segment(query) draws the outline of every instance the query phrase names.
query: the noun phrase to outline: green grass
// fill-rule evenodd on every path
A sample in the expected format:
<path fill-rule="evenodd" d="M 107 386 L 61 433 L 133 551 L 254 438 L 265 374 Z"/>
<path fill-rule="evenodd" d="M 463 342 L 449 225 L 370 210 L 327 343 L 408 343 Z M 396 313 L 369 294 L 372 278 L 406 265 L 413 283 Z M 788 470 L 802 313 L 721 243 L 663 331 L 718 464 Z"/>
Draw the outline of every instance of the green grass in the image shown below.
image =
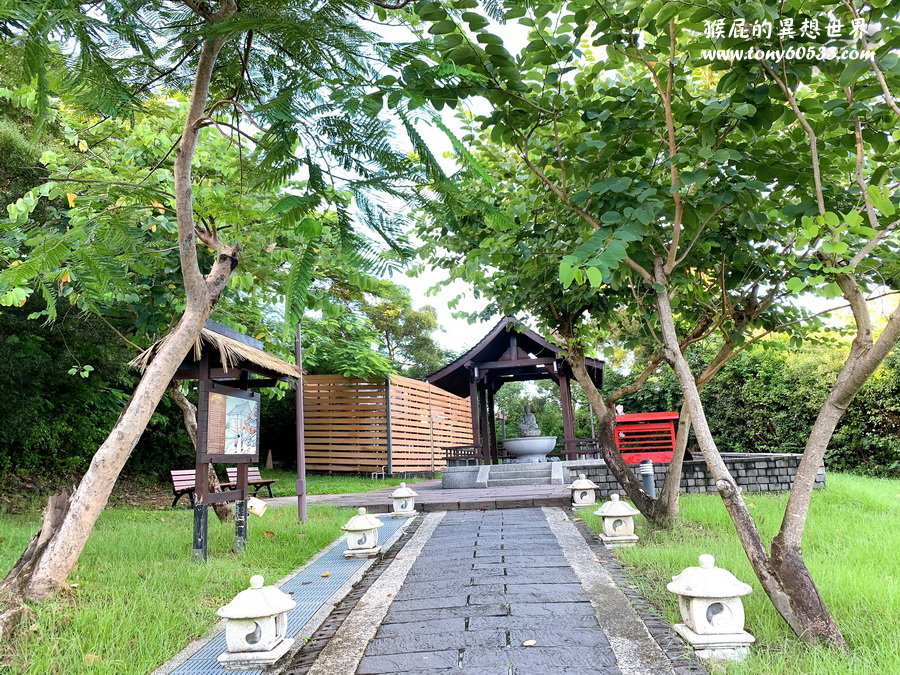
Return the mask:
<path fill-rule="evenodd" d="M 33 606 L 35 616 L 25 622 L 0 668 L 0 672 L 46 674 L 101 673 L 116 674 L 146 674 L 175 654 L 191 640 L 205 634 L 216 621 L 215 610 L 248 585 L 251 574 L 262 573 L 270 584 L 301 564 L 340 534 L 340 528 L 353 512 L 349 509 L 312 505 L 308 523 L 298 524 L 293 508 L 270 508 L 263 518 L 250 517 L 248 548 L 239 556 L 230 552 L 234 529 L 233 523 L 220 524 L 211 513 L 209 525 L 209 561 L 205 564 L 191 563 L 192 512 L 187 509 L 152 511 L 123 507 L 104 510 L 69 582 L 76 586 L 62 597 Z M 0 515 L 0 529 L 5 539 L 0 547 L 0 578 L 9 569 L 39 524 L 39 514 L 20 516 Z"/>
<path fill-rule="evenodd" d="M 410 478 L 390 477 L 382 479 L 377 479 L 351 474 L 343 475 L 307 474 L 307 494 L 313 495 L 324 494 L 343 494 L 365 492 L 382 488 L 396 486 L 401 482 L 412 483 L 425 480 L 421 478 Z M 269 469 L 261 468 L 261 475 L 265 478 L 274 478 L 279 480 L 272 486 L 274 496 L 292 496 L 296 495 L 295 488 L 296 474 L 292 471 L 280 469 Z"/>
<path fill-rule="evenodd" d="M 738 542 L 722 502 L 717 495 L 683 495 L 680 507 L 687 526 L 670 531 L 650 529 L 641 516 L 635 518 L 640 539 L 636 547 L 616 549 L 616 555 L 628 566 L 642 592 L 663 610 L 669 621 L 678 621 L 677 599 L 665 590 L 665 584 L 685 567 L 697 564 L 697 555 L 708 552 L 716 557 L 716 565 L 728 569 L 755 589 L 744 599 L 748 629 L 758 639 L 744 663 L 729 665 L 726 672 L 753 675 L 762 673 L 847 674 L 900 673 L 900 509 L 900 481 L 829 473 L 825 490 L 815 490 L 804 540 L 804 557 L 823 597 L 833 613 L 850 646 L 850 653 L 845 655 L 830 649 L 809 647 L 796 640 L 761 589 Z M 748 493 L 745 497 L 764 535 L 770 538 L 777 532 L 787 495 Z M 579 514 L 594 529 L 599 529 L 599 520 L 590 509 L 581 509 Z"/>

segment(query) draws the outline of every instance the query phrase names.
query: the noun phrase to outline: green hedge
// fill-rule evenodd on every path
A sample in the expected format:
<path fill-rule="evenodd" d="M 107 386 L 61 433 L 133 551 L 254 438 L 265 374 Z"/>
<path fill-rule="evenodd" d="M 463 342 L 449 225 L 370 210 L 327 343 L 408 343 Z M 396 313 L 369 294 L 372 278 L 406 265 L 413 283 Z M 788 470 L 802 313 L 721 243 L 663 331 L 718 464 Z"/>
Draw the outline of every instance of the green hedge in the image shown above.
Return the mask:
<path fill-rule="evenodd" d="M 136 383 L 136 373 L 125 365 L 134 353 L 102 323 L 71 313 L 54 326 L 45 326 L 26 317 L 36 309 L 28 304 L 21 308 L 3 308 L 0 312 L 0 395 L 4 419 L 0 427 L 0 471 L 52 473 L 67 476 L 79 476 L 87 467 L 91 458 L 114 424 Z M 167 469 L 192 465 L 193 451 L 183 426 L 180 411 L 166 399 L 153 416 L 147 431 L 133 452 L 125 471 L 134 474 L 165 474 Z"/>
<path fill-rule="evenodd" d="M 728 363 L 701 394 L 712 430 L 721 451 L 744 452 L 801 452 L 818 410 L 842 363 L 844 349 L 819 346 L 795 350 L 783 348 L 779 343 L 772 342 L 767 345 L 750 348 Z M 826 466 L 836 470 L 883 476 L 900 476 L 900 348 L 895 348 L 853 401 L 837 429 L 826 456 Z M 627 412 L 680 409 L 681 397 L 675 377 L 666 369 L 639 392 L 622 401 Z M 611 372 L 607 384 L 613 388 L 622 380 L 621 376 Z"/>

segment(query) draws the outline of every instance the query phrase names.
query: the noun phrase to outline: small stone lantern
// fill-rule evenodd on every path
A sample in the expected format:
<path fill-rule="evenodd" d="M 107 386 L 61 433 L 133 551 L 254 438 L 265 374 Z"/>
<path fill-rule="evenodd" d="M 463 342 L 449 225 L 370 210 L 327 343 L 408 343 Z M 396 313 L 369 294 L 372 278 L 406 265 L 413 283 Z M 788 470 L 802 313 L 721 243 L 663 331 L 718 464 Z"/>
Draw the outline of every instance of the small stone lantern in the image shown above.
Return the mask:
<path fill-rule="evenodd" d="M 393 507 L 392 517 L 408 517 L 416 515 L 415 506 L 415 498 L 419 495 L 405 484 L 405 482 L 401 482 L 399 487 L 392 493 L 391 497 L 393 501 Z"/>
<path fill-rule="evenodd" d="M 741 597 L 752 592 L 751 586 L 740 581 L 729 571 L 715 566 L 713 555 L 699 555 L 699 567 L 689 567 L 674 577 L 666 589 L 679 596 L 679 609 L 684 622 L 674 626 L 676 632 L 695 649 L 698 657 L 732 660 L 742 660 L 749 652 L 749 646 L 756 638 L 743 630 L 745 616 Z"/>
<path fill-rule="evenodd" d="M 346 533 L 347 550 L 343 551 L 346 558 L 354 558 L 375 557 L 382 550 L 378 543 L 378 529 L 384 525 L 379 519 L 366 513 L 365 507 L 360 507 L 357 515 L 352 517 L 342 528 Z"/>
<path fill-rule="evenodd" d="M 295 607 L 296 603 L 290 596 L 274 586 L 264 586 L 264 577 L 255 574 L 250 580 L 250 588 L 240 592 L 231 602 L 217 610 L 217 614 L 227 620 L 225 628 L 227 651 L 218 656 L 219 663 L 227 670 L 252 670 L 264 668 L 273 664 L 289 650 L 295 640 L 286 638 L 287 611 Z"/>
<path fill-rule="evenodd" d="M 595 504 L 596 498 L 596 491 L 600 487 L 589 479 L 587 479 L 585 474 L 579 474 L 578 479 L 574 481 L 569 487 L 572 492 L 572 507 L 589 506 Z"/>
<path fill-rule="evenodd" d="M 618 494 L 611 494 L 610 499 L 599 507 L 593 514 L 603 518 L 603 525 L 602 532 L 599 537 L 603 543 L 610 547 L 625 546 L 633 546 L 638 539 L 634 532 L 634 525 L 633 516 L 640 512 L 625 502 L 621 501 Z"/>

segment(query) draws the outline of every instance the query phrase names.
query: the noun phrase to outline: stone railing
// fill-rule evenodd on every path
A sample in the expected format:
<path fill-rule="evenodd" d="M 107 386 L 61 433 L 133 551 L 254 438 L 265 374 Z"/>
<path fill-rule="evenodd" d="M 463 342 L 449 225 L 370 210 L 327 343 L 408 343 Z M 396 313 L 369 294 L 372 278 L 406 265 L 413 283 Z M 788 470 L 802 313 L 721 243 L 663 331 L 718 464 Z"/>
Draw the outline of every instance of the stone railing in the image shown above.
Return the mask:
<path fill-rule="evenodd" d="M 726 465 L 740 487 L 747 492 L 773 492 L 790 490 L 801 458 L 801 454 L 761 453 L 721 453 Z M 580 474 L 584 474 L 599 486 L 598 495 L 605 497 L 612 493 L 621 492 L 621 488 L 602 460 L 571 460 L 563 463 L 569 474 L 569 483 Z M 680 491 L 690 493 L 716 492 L 715 483 L 703 460 L 684 461 Z M 661 490 L 669 463 L 654 463 L 654 472 L 657 491 Z M 825 487 L 825 469 L 822 465 L 818 471 L 814 487 Z M 631 465 L 632 470 L 639 476 L 639 465 Z"/>

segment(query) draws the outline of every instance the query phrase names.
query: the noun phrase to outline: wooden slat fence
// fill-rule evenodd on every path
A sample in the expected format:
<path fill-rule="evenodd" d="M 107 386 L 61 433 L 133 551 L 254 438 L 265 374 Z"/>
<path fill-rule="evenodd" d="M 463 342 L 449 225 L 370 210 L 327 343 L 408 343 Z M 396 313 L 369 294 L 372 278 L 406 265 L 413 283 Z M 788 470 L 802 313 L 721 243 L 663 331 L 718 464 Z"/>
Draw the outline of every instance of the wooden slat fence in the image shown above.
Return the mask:
<path fill-rule="evenodd" d="M 308 469 L 353 472 L 381 471 L 384 466 L 391 473 L 437 471 L 444 466 L 444 447 L 473 443 L 469 402 L 426 383 L 399 376 L 391 376 L 387 382 L 379 383 L 333 375 L 306 375 L 304 379 L 304 420 Z"/>

